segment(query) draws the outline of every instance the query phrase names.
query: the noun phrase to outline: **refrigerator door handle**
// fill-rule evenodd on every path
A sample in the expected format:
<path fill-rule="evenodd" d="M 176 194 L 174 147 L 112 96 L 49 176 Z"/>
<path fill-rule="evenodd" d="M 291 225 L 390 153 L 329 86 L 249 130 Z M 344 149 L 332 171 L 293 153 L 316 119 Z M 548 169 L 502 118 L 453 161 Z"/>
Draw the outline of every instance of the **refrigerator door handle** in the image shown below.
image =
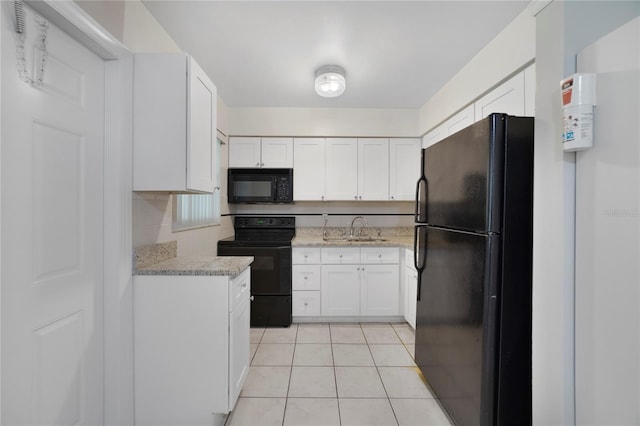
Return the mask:
<path fill-rule="evenodd" d="M 421 192 L 422 184 L 426 185 L 427 182 L 425 177 L 421 176 L 416 185 L 415 210 L 414 214 L 414 218 L 416 223 L 424 223 L 426 220 L 426 218 L 423 218 L 423 215 L 421 211 L 421 198 L 422 190 Z"/>
<path fill-rule="evenodd" d="M 421 301 L 421 290 L 422 272 L 424 271 L 426 263 L 426 250 L 420 251 L 420 248 L 418 244 L 418 236 L 421 229 L 427 229 L 423 226 L 415 226 L 414 231 L 414 239 L 413 243 L 414 255 L 414 266 L 417 272 L 417 301 Z M 426 241 L 421 245 L 426 249 L 425 245 Z M 422 257 L 424 252 L 424 258 Z"/>

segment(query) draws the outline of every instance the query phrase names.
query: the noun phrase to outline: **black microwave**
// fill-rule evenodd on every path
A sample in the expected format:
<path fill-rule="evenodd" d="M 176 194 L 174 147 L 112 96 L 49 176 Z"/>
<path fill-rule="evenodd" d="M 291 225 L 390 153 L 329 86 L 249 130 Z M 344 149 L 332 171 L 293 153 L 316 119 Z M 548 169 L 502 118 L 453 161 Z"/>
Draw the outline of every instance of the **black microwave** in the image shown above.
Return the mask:
<path fill-rule="evenodd" d="M 279 169 L 228 168 L 228 202 L 233 204 L 246 203 L 267 203 L 280 204 L 293 202 L 293 169 Z"/>

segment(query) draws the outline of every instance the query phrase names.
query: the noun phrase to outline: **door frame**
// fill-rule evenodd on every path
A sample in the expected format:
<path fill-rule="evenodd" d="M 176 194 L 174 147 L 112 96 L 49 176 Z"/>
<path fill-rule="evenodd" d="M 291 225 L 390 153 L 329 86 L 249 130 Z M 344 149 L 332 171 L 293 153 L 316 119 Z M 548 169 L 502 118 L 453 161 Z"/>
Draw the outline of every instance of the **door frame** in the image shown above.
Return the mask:
<path fill-rule="evenodd" d="M 25 2 L 45 18 L 65 31 L 104 60 L 105 68 L 105 125 L 103 161 L 104 167 L 103 294 L 104 314 L 104 425 L 133 425 L 133 339 L 132 296 L 132 87 L 133 55 L 126 47 L 72 0 L 40 0 Z M 0 19 L 5 11 L 0 6 Z M 0 399 L 0 415 L 2 409 Z M 0 236 L 2 231 L 0 221 Z"/>

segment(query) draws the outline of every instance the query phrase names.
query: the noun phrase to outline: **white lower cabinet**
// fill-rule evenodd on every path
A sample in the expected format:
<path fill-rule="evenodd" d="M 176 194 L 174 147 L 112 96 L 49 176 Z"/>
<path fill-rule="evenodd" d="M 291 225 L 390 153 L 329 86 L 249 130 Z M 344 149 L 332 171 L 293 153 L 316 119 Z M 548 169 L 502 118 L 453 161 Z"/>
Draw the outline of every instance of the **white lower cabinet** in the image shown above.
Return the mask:
<path fill-rule="evenodd" d="M 321 300 L 321 315 L 326 316 L 356 316 L 360 315 L 360 267 L 355 265 L 322 265 Z"/>
<path fill-rule="evenodd" d="M 391 316 L 400 314 L 400 306 L 399 302 L 400 290 L 398 277 L 399 271 L 398 265 L 368 265 L 362 265 L 360 273 L 361 278 L 360 291 L 360 314 L 364 316 Z"/>
<path fill-rule="evenodd" d="M 399 274 L 399 249 L 386 247 L 365 247 L 361 248 L 345 247 L 333 247 L 321 249 L 322 266 L 321 281 L 321 316 L 338 316 L 342 317 L 357 316 L 393 316 L 400 315 L 400 308 L 399 299 L 400 295 Z"/>
<path fill-rule="evenodd" d="M 250 268 L 235 277 L 221 276 L 169 276 L 165 275 L 135 276 L 133 281 L 134 313 L 134 370 L 135 392 L 135 425 L 211 425 L 214 413 L 228 413 L 233 409 L 249 370 Z"/>
<path fill-rule="evenodd" d="M 407 249 L 405 251 L 405 264 L 403 273 L 404 293 L 404 318 L 415 330 L 416 324 L 417 287 L 418 273 L 414 266 L 414 260 L 413 258 L 414 254 L 413 250 Z"/>
<path fill-rule="evenodd" d="M 295 317 L 321 316 L 321 299 L 320 295 L 321 285 L 320 248 L 316 247 L 294 247 L 292 251 L 292 315 Z"/>

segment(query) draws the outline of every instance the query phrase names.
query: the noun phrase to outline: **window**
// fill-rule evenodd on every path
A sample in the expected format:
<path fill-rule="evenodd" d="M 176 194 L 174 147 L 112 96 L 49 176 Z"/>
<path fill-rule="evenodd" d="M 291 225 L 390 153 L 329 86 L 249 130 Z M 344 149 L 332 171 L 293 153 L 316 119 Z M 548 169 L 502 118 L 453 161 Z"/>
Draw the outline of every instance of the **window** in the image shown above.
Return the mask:
<path fill-rule="evenodd" d="M 178 231 L 220 224 L 220 187 L 216 186 L 213 194 L 176 194 L 173 198 L 173 210 L 172 231 Z M 219 186 L 220 178 L 220 169 L 219 164 L 221 139 L 217 139 L 215 155 L 216 163 L 214 167 L 216 176 L 214 182 Z"/>

